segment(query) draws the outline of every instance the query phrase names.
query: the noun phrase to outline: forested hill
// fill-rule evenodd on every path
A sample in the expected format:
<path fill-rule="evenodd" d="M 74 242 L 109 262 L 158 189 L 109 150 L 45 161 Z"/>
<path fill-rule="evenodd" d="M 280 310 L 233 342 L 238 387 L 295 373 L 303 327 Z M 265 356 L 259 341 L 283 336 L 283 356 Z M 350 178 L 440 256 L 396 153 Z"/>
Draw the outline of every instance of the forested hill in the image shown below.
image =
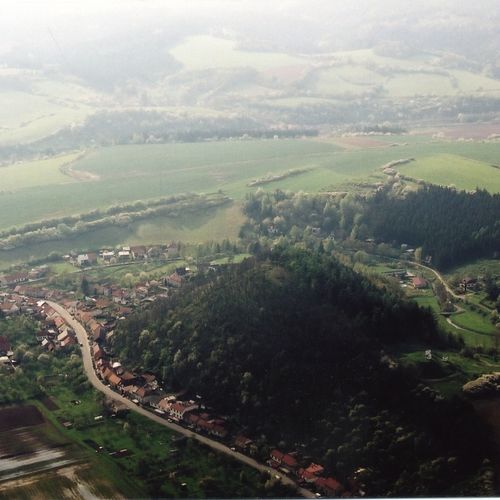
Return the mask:
<path fill-rule="evenodd" d="M 200 395 L 219 412 L 228 415 L 236 430 L 242 429 L 257 441 L 259 459 L 267 461 L 271 445 L 294 449 L 302 442 L 310 456 L 324 464 L 329 473 L 344 481 L 362 466 L 367 473 L 362 482 L 370 496 L 408 496 L 437 494 L 489 494 L 490 488 L 478 474 L 486 449 L 481 431 L 470 408 L 462 402 L 445 400 L 429 388 L 421 385 L 414 375 L 398 365 L 385 353 L 400 341 L 450 349 L 453 341 L 440 333 L 430 312 L 420 309 L 413 303 L 400 301 L 326 255 L 292 248 L 276 248 L 258 261 L 248 260 L 216 277 L 205 277 L 167 300 L 155 303 L 152 308 L 135 314 L 119 326 L 112 338 L 113 350 L 127 364 L 143 367 L 158 373 L 172 389 L 186 389 Z"/>
<path fill-rule="evenodd" d="M 429 185 L 402 198 L 389 196 L 385 193 L 380 193 L 371 200 L 365 213 L 365 220 L 374 235 L 386 241 L 394 241 L 422 247 L 422 254 L 432 256 L 432 263 L 439 268 L 445 268 L 478 257 L 493 257 L 495 252 L 500 252 L 500 195 L 496 194 L 492 195 L 483 190 L 471 193 L 444 187 Z"/>
<path fill-rule="evenodd" d="M 246 264 L 232 269 L 220 278 L 185 292 L 144 312 L 139 313 L 116 332 L 113 340 L 116 353 L 129 362 L 160 373 L 176 388 L 189 388 L 201 393 L 223 411 L 232 412 L 239 408 L 243 413 L 271 412 L 277 416 L 298 410 L 304 413 L 305 403 L 314 401 L 317 407 L 336 390 L 360 390 L 376 368 L 382 343 L 412 339 L 438 340 L 433 317 L 420 309 L 413 303 L 402 303 L 377 289 L 368 282 L 330 257 L 315 255 L 301 251 L 274 252 L 269 261 Z"/>

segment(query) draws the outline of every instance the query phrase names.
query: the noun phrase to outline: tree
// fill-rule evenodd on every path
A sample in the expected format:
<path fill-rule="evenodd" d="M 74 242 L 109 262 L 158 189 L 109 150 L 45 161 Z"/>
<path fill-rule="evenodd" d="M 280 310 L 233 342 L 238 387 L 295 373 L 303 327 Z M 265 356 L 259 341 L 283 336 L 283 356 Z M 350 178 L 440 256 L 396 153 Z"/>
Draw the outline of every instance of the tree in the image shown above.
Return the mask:
<path fill-rule="evenodd" d="M 81 282 L 81 290 L 84 296 L 89 296 L 90 292 L 90 286 L 88 281 L 86 277 L 84 276 L 83 275 Z"/>

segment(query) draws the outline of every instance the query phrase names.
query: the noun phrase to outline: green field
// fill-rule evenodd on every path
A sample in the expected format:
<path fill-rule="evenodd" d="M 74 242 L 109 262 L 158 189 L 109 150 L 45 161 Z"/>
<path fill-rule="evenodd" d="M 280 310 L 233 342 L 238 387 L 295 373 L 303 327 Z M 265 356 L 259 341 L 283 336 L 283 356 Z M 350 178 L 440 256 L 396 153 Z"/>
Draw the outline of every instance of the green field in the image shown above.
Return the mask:
<path fill-rule="evenodd" d="M 182 63 L 185 69 L 195 71 L 199 71 L 214 68 L 250 67 L 260 70 L 281 66 L 302 65 L 307 63 L 306 59 L 290 56 L 283 53 L 272 52 L 242 51 L 238 50 L 235 42 L 211 36 L 193 36 L 174 48 L 170 52 L 175 58 Z"/>
<path fill-rule="evenodd" d="M 483 316 L 482 314 L 478 313 L 472 311 L 466 307 L 464 312 L 453 316 L 453 322 L 460 326 L 481 334 L 488 335 L 492 336 L 495 332 L 495 328 L 493 324 L 489 321 L 489 315 Z"/>
<path fill-rule="evenodd" d="M 500 169 L 494 167 L 487 163 L 481 161 L 470 159 L 453 154 L 446 154 L 444 153 L 433 156 L 420 158 L 415 161 L 405 165 L 398 167 L 398 170 L 406 175 L 423 180 L 430 183 L 444 185 L 454 185 L 459 189 L 472 190 L 478 187 L 494 192 L 500 192 Z"/>
<path fill-rule="evenodd" d="M 1 181 L 0 188 L 0 193 L 3 192 L 15 191 L 27 188 L 38 187 L 57 184 L 65 184 L 77 181 L 71 177 L 62 173 L 60 169 L 63 166 L 74 161 L 79 155 L 79 153 L 72 153 L 48 159 L 19 163 L 0 168 Z"/>
<path fill-rule="evenodd" d="M 497 170 L 476 162 L 469 162 L 462 157 L 493 163 L 500 154 L 500 143 L 454 143 L 446 141 L 408 142 L 396 147 L 361 149 L 344 151 L 332 143 L 309 140 L 257 140 L 253 141 L 226 141 L 188 144 L 138 145 L 108 147 L 92 151 L 73 165 L 73 170 L 95 176 L 95 181 L 77 181 L 58 173 L 56 160 L 8 167 L 9 185 L 15 183 L 15 191 L 0 192 L 0 228 L 70 213 L 79 213 L 121 202 L 159 197 L 182 192 L 209 192 L 221 189 L 231 196 L 238 198 L 255 189 L 246 185 L 253 180 L 271 174 L 278 174 L 289 169 L 316 167 L 309 172 L 267 184 L 266 189 L 283 189 L 319 191 L 340 188 L 350 183 L 368 179 L 375 173 L 380 176 L 379 167 L 398 158 L 417 158 L 415 165 L 409 164 L 407 168 L 423 168 L 419 162 L 438 156 L 447 176 L 446 182 L 469 188 L 479 185 L 494 191 L 500 190 L 500 175 Z M 36 168 L 39 173 L 39 183 L 35 186 L 28 175 Z M 453 157 L 441 157 L 451 151 L 455 152 Z M 11 170 L 19 168 L 19 176 Z"/>
<path fill-rule="evenodd" d="M 426 380 L 429 385 L 435 389 L 439 390 L 444 396 L 453 396 L 459 394 L 463 385 L 467 382 L 476 378 L 483 374 L 491 372 L 500 369 L 500 363 L 494 362 L 488 356 L 478 356 L 474 359 L 468 358 L 454 352 L 447 352 L 436 350 L 432 350 L 433 360 L 444 369 L 442 371 L 449 371 L 449 374 L 438 378 L 434 378 Z M 428 363 L 423 352 L 427 349 L 423 346 L 418 347 L 416 346 L 404 345 L 397 354 L 401 362 L 405 365 L 412 365 L 422 367 Z M 443 357 L 448 358 L 447 361 L 443 361 Z"/>
<path fill-rule="evenodd" d="M 237 201 L 258 188 L 247 186 L 251 181 L 270 175 L 278 175 L 288 170 L 310 168 L 308 172 L 267 183 L 263 189 L 304 190 L 309 192 L 348 190 L 363 182 L 376 182 L 385 179 L 380 167 L 396 159 L 413 157 L 417 160 L 400 168 L 402 172 L 420 177 L 428 171 L 428 181 L 450 183 L 469 189 L 480 186 L 496 192 L 500 191 L 500 170 L 490 167 L 500 155 L 500 142 L 457 142 L 432 140 L 425 136 L 403 136 L 369 137 L 388 147 L 343 149 L 335 143 L 335 138 L 318 140 L 247 140 L 171 144 L 115 146 L 92 150 L 82 157 L 75 153 L 51 159 L 4 167 L 4 181 L 0 186 L 0 229 L 65 215 L 87 212 L 96 208 L 106 208 L 113 204 L 161 197 L 184 192 L 210 193 L 221 189 Z M 174 240 L 195 242 L 236 238 L 244 219 L 235 202 L 234 206 L 186 218 L 182 213 L 176 219 L 156 218 L 137 222 L 127 227 L 109 227 L 67 241 L 51 242 L 2 253 L 0 266 L 48 254 L 54 250 L 64 253 L 74 250 L 96 248 L 104 245 L 113 246 L 125 243 L 155 243 Z M 60 167 L 72 161 L 73 177 L 61 173 Z"/>

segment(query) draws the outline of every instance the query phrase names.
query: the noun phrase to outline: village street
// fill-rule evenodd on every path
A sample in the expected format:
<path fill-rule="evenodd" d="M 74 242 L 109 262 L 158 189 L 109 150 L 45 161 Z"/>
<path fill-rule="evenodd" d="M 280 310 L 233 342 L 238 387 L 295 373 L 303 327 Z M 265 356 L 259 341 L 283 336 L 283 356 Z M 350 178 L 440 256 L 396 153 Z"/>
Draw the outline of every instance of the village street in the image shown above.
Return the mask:
<path fill-rule="evenodd" d="M 315 498 L 314 493 L 306 489 L 298 487 L 295 481 L 285 476 L 241 453 L 232 450 L 227 446 L 219 442 L 203 436 L 174 423 L 170 422 L 159 416 L 137 405 L 130 400 L 120 395 L 104 384 L 97 376 L 93 366 L 90 347 L 86 330 L 80 322 L 76 321 L 66 309 L 55 302 L 47 301 L 48 304 L 63 317 L 67 324 L 73 328 L 81 345 L 84 369 L 89 380 L 94 387 L 109 397 L 125 405 L 131 410 L 136 412 L 176 432 L 195 439 L 199 442 L 217 451 L 230 456 L 236 460 L 261 472 L 269 473 L 273 476 L 278 477 L 281 482 L 286 485 L 296 489 L 304 498 Z"/>

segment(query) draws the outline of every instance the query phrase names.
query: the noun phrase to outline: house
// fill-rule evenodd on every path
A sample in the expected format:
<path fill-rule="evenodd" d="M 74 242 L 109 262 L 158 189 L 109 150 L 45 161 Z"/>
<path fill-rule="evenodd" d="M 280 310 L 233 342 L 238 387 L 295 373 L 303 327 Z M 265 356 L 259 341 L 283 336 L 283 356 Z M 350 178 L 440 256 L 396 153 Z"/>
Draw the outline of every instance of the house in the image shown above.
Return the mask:
<path fill-rule="evenodd" d="M 110 262 L 115 256 L 115 255 L 114 251 L 103 251 L 102 253 L 102 257 L 105 262 Z"/>
<path fill-rule="evenodd" d="M 134 393 L 136 398 L 142 403 L 144 402 L 145 398 L 151 394 L 153 392 L 150 388 L 146 387 L 139 387 Z"/>
<path fill-rule="evenodd" d="M 297 460 L 293 456 L 289 454 L 285 454 L 282 458 L 281 466 L 288 470 L 290 472 L 292 472 L 296 470 L 298 466 Z"/>
<path fill-rule="evenodd" d="M 130 250 L 123 250 L 118 252 L 118 260 L 121 261 L 126 261 L 130 260 L 131 256 Z"/>
<path fill-rule="evenodd" d="M 176 288 L 180 287 L 183 283 L 185 279 L 184 276 L 179 275 L 177 272 L 174 272 L 165 279 L 166 284 Z"/>
<path fill-rule="evenodd" d="M 62 342 L 67 338 L 69 337 L 69 335 L 68 330 L 63 330 L 57 337 L 57 341 L 61 343 Z"/>
<path fill-rule="evenodd" d="M 89 265 L 93 265 L 97 264 L 97 260 L 98 258 L 97 254 L 93 252 L 89 252 L 88 254 L 87 252 L 87 257 L 88 263 Z"/>
<path fill-rule="evenodd" d="M 37 341 L 41 343 L 45 340 L 48 340 L 54 336 L 52 334 L 51 336 L 47 330 L 41 330 L 35 333 Z M 1 348 L 0 350 L 1 352 Z"/>
<path fill-rule="evenodd" d="M 130 251 L 134 260 L 145 259 L 147 258 L 147 250 L 145 246 L 130 246 Z"/>
<path fill-rule="evenodd" d="M 460 288 L 465 292 L 467 292 L 467 290 L 475 290 L 477 287 L 477 279 L 470 277 L 465 277 L 460 283 Z"/>
<path fill-rule="evenodd" d="M 318 464 L 312 463 L 304 470 L 307 472 L 312 474 L 316 476 L 320 476 L 324 471 L 324 467 Z"/>
<path fill-rule="evenodd" d="M 54 318 L 54 322 L 55 326 L 58 330 L 66 325 L 65 320 L 61 317 L 59 316 Z"/>
<path fill-rule="evenodd" d="M 161 410 L 160 406 L 159 408 L 159 403 L 163 400 L 163 396 L 155 394 L 147 396 L 143 399 L 143 403 L 150 406 L 150 407 Z"/>
<path fill-rule="evenodd" d="M 215 436 L 220 438 L 224 438 L 227 436 L 228 432 L 222 425 L 214 423 L 211 430 L 211 434 Z"/>
<path fill-rule="evenodd" d="M 103 339 L 105 335 L 105 330 L 102 325 L 94 320 L 92 320 L 89 325 L 90 331 L 92 335 L 94 342 L 98 341 Z"/>
<path fill-rule="evenodd" d="M 16 315 L 20 313 L 20 308 L 14 303 L 10 302 L 6 302 L 1 304 L 0 305 L 0 309 L 4 315 L 9 316 L 11 316 Z"/>
<path fill-rule="evenodd" d="M 305 482 L 309 484 L 315 484 L 318 479 L 318 477 L 314 474 L 304 469 L 299 469 L 298 473 L 297 474 L 301 481 Z"/>
<path fill-rule="evenodd" d="M 163 399 L 159 401 L 158 405 L 158 409 L 160 409 L 164 411 L 169 413 L 171 409 L 173 402 L 175 402 L 175 398 L 168 397 L 164 397 Z"/>
<path fill-rule="evenodd" d="M 277 467 L 281 465 L 284 454 L 280 451 L 276 449 L 272 451 L 270 455 L 272 466 Z"/>
<path fill-rule="evenodd" d="M 186 413 L 193 411 L 198 409 L 198 405 L 189 403 L 177 402 L 172 404 L 170 411 L 170 416 L 177 421 L 181 421 Z"/>
<path fill-rule="evenodd" d="M 248 449 L 253 442 L 252 440 L 242 435 L 238 435 L 235 439 L 234 443 L 236 447 L 240 449 L 240 450 L 244 450 Z"/>
<path fill-rule="evenodd" d="M 92 349 L 92 353 L 94 358 L 96 361 L 105 357 L 105 354 L 103 350 L 98 344 L 94 344 Z"/>
<path fill-rule="evenodd" d="M 146 384 L 154 390 L 158 389 L 158 383 L 155 375 L 148 373 L 143 373 L 141 376 L 145 383 Z"/>
<path fill-rule="evenodd" d="M 60 346 L 63 348 L 68 347 L 66 346 L 72 345 L 76 343 L 76 340 L 71 336 L 67 336 L 65 339 L 60 342 Z"/>
<path fill-rule="evenodd" d="M 28 281 L 29 277 L 29 273 L 25 272 L 18 272 L 9 275 L 3 276 L 0 282 L 0 284 L 12 285 Z"/>
<path fill-rule="evenodd" d="M 135 384 L 137 381 L 137 376 L 132 373 L 128 371 L 124 371 L 121 375 L 122 383 L 123 386 L 129 386 Z"/>
<path fill-rule="evenodd" d="M 327 478 L 319 477 L 315 483 L 317 488 L 328 497 L 333 497 L 338 496 L 342 493 L 344 489 L 342 485 L 335 479 L 330 477 Z"/>
<path fill-rule="evenodd" d="M 121 383 L 121 378 L 114 373 L 112 371 L 107 380 L 108 380 L 109 384 L 115 387 L 118 387 Z"/>
<path fill-rule="evenodd" d="M 49 352 L 53 351 L 55 349 L 55 345 L 54 344 L 51 340 L 45 339 L 41 342 L 42 347 L 46 348 Z"/>
<path fill-rule="evenodd" d="M 88 254 L 81 254 L 77 256 L 76 261 L 77 265 L 81 267 L 90 265 Z"/>
<path fill-rule="evenodd" d="M 427 288 L 428 284 L 426 280 L 420 277 L 415 277 L 413 278 L 412 279 L 412 284 L 415 289 L 423 289 Z"/>

